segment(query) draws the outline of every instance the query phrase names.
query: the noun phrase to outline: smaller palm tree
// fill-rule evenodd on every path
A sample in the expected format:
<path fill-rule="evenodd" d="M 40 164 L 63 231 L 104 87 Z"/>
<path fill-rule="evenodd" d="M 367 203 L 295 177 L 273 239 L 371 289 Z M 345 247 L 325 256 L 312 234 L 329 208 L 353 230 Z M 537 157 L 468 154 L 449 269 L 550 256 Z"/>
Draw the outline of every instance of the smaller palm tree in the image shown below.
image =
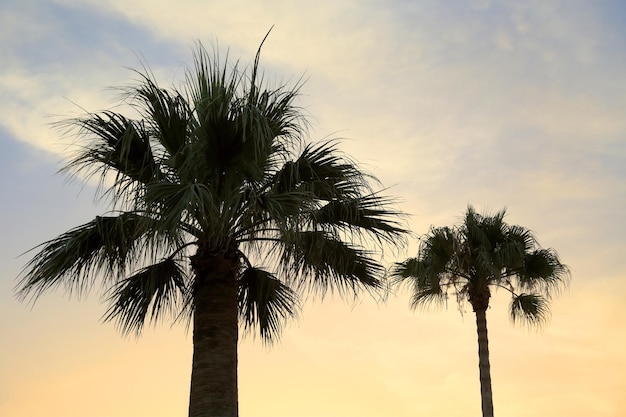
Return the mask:
<path fill-rule="evenodd" d="M 476 315 L 479 351 L 479 366 L 483 417 L 493 417 L 493 407 L 486 316 L 492 289 L 502 289 L 511 294 L 510 315 L 514 323 L 520 319 L 532 325 L 542 325 L 549 314 L 548 303 L 551 297 L 567 283 L 569 276 L 568 267 L 562 264 L 554 249 L 542 249 L 529 229 L 504 223 L 505 209 L 491 216 L 478 214 L 469 206 L 463 223 L 459 226 L 432 228 L 421 240 L 417 257 L 408 259 L 392 266 L 392 276 L 395 283 L 407 282 L 413 289 L 411 308 L 447 300 L 449 294 L 455 295 L 459 304 L 468 301 Z"/>

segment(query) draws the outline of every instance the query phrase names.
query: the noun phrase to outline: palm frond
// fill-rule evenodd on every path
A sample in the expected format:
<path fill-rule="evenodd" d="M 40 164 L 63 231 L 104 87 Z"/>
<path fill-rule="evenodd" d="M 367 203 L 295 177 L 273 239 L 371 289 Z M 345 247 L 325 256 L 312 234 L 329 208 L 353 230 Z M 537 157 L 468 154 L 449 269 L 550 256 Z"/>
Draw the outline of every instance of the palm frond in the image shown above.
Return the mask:
<path fill-rule="evenodd" d="M 410 306 L 413 310 L 420 308 L 427 308 L 433 306 L 433 305 L 438 306 L 444 305 L 447 298 L 447 292 L 445 292 L 441 286 L 437 285 L 423 286 L 423 285 L 418 288 L 415 288 L 411 296 Z"/>
<path fill-rule="evenodd" d="M 483 216 L 475 212 L 470 206 L 466 215 L 465 221 L 461 227 L 460 232 L 463 237 L 464 257 L 464 261 L 467 269 L 471 268 L 475 270 L 476 275 L 486 278 L 498 276 L 503 266 L 500 257 L 496 255 L 504 243 L 504 233 L 502 219 L 504 215 L 504 211 L 496 213 L 493 218 L 488 216 Z"/>
<path fill-rule="evenodd" d="M 285 163 L 270 179 L 267 187 L 250 184 L 245 191 L 245 214 L 240 223 L 242 231 L 240 235 L 250 235 L 251 231 L 245 229 L 273 223 L 284 226 L 297 224 L 300 229 L 312 228 L 324 230 L 331 234 L 343 233 L 347 239 L 361 241 L 373 237 L 380 243 L 384 242 L 398 248 L 405 243 L 404 236 L 406 231 L 397 220 L 402 215 L 392 208 L 394 201 L 385 197 L 380 193 L 363 193 L 369 189 L 363 176 L 354 165 L 345 161 L 339 154 L 335 154 L 335 143 L 329 141 L 306 147 L 301 156 L 295 161 Z"/>
<path fill-rule="evenodd" d="M 101 188 L 106 188 L 106 180 L 110 171 L 113 170 L 115 179 L 113 186 L 106 190 L 116 199 L 127 199 L 133 196 L 135 188 L 140 184 L 144 184 L 161 177 L 159 165 L 151 149 L 149 134 L 141 123 L 133 121 L 120 114 L 108 111 L 97 114 L 89 114 L 83 118 L 73 119 L 63 123 L 69 127 L 79 128 L 79 134 L 90 141 L 62 170 L 69 173 L 84 174 L 88 177 L 99 175 Z"/>
<path fill-rule="evenodd" d="M 380 242 L 384 241 L 398 246 L 402 244 L 406 231 L 396 219 L 401 217 L 400 213 L 390 208 L 393 201 L 376 193 L 353 198 L 332 200 L 317 210 L 313 212 L 312 217 L 315 224 L 349 232 L 349 236 L 361 236 L 366 234 L 375 238 Z"/>
<path fill-rule="evenodd" d="M 195 118 L 194 140 L 202 146 L 201 153 L 206 162 L 206 166 L 211 170 L 222 171 L 232 164 L 232 158 L 236 157 L 238 148 L 241 143 L 241 138 L 235 128 L 233 121 L 233 111 L 237 111 L 241 104 L 238 94 L 238 90 L 244 78 L 244 74 L 240 71 L 236 61 L 229 69 L 228 56 L 222 64 L 218 51 L 213 58 L 207 52 L 202 44 L 198 42 L 194 57 L 194 69 L 189 71 L 187 75 L 187 92 Z"/>
<path fill-rule="evenodd" d="M 410 258 L 402 262 L 393 264 L 391 271 L 392 284 L 406 283 L 410 288 L 412 292 L 411 301 L 411 308 L 415 309 L 421 306 L 427 307 L 433 304 L 442 304 L 447 298 L 447 292 L 443 289 L 451 284 L 448 274 L 441 272 L 437 272 L 438 266 L 431 265 L 426 259 L 419 258 Z"/>
<path fill-rule="evenodd" d="M 261 132 L 266 136 L 277 140 L 282 144 L 286 146 L 291 146 L 297 144 L 304 134 L 308 125 L 306 118 L 302 115 L 302 109 L 294 105 L 294 101 L 299 95 L 299 91 L 301 84 L 297 85 L 288 89 L 282 86 L 270 91 L 268 90 L 257 96 L 255 101 L 249 101 L 249 109 L 254 111 L 248 114 L 252 116 L 247 120 L 247 124 L 252 132 Z"/>
<path fill-rule="evenodd" d="M 505 270 L 512 270 L 523 266 L 525 254 L 537 244 L 531 231 L 520 226 L 511 226 L 505 223 L 501 223 L 500 227 L 490 235 L 489 241 L 491 244 L 488 250 L 491 254 L 492 260 L 494 266 L 493 277 L 497 281 L 499 278 L 499 273 Z"/>
<path fill-rule="evenodd" d="M 277 192 L 285 192 L 304 191 L 312 193 L 316 199 L 329 201 L 340 197 L 347 198 L 360 196 L 363 190 L 368 187 L 365 175 L 350 161 L 338 152 L 337 141 L 330 140 L 307 145 L 300 155 L 295 161 L 286 163 L 273 177 L 273 189 Z"/>
<path fill-rule="evenodd" d="M 145 239 L 150 232 L 150 220 L 134 213 L 122 213 L 117 216 L 98 216 L 94 220 L 73 229 L 33 249 L 39 251 L 29 262 L 22 273 L 23 277 L 18 285 L 21 299 L 33 294 L 35 299 L 47 289 L 61 285 L 65 286 L 69 293 L 75 292 L 80 295 L 90 289 L 97 273 L 102 273 L 107 277 L 123 274 L 127 268 L 137 262 L 137 252 L 150 246 Z"/>
<path fill-rule="evenodd" d="M 300 307 L 299 298 L 297 294 L 272 274 L 260 268 L 247 267 L 240 276 L 238 283 L 238 294 L 239 314 L 245 330 L 249 331 L 257 329 L 263 341 L 268 343 L 277 339 L 280 335 L 281 327 L 287 319 L 297 317 Z"/>
<path fill-rule="evenodd" d="M 459 251 L 459 242 L 454 229 L 446 227 L 431 228 L 430 233 L 421 241 L 418 256 L 422 262 L 423 273 L 430 276 L 445 274 L 451 271 L 463 271 L 462 261 L 458 258 L 463 255 Z"/>
<path fill-rule="evenodd" d="M 532 231 L 528 229 L 521 226 L 515 225 L 509 225 L 507 231 L 506 237 L 510 240 L 516 242 L 518 242 L 524 252 L 532 250 L 537 245 L 537 241 Z"/>
<path fill-rule="evenodd" d="M 310 194 L 298 192 L 280 193 L 264 190 L 260 190 L 250 185 L 242 192 L 236 220 L 236 231 L 235 236 L 241 241 L 251 241 L 257 239 L 261 235 L 265 235 L 264 231 L 276 229 L 277 225 L 281 225 L 286 228 L 288 224 L 292 224 L 297 221 L 303 210 L 308 210 L 312 202 Z"/>
<path fill-rule="evenodd" d="M 420 264 L 421 260 L 415 257 L 411 257 L 401 262 L 397 262 L 393 264 L 390 270 L 390 274 L 392 279 L 394 283 L 400 283 L 406 279 L 418 276 L 419 272 Z"/>
<path fill-rule="evenodd" d="M 266 157 L 271 151 L 273 137 L 263 130 L 263 125 L 259 131 L 259 124 L 264 125 L 264 118 L 259 116 L 258 109 L 247 104 L 245 81 L 245 72 L 240 70 L 237 62 L 229 68 L 227 58 L 222 64 L 218 53 L 212 58 L 202 45 L 198 44 L 194 56 L 195 67 L 188 77 L 189 93 L 194 106 L 194 113 L 197 121 L 194 135 L 203 148 L 198 150 L 206 161 L 207 167 L 218 174 L 217 179 L 224 173 L 222 180 L 232 182 L 228 185 L 223 185 L 226 191 L 238 187 L 245 178 L 256 177 L 264 165 Z"/>
<path fill-rule="evenodd" d="M 306 290 L 322 296 L 328 291 L 338 291 L 341 295 L 355 294 L 360 288 L 379 289 L 383 287 L 380 277 L 384 276 L 384 268 L 372 259 L 369 252 L 354 247 L 321 231 L 304 231 L 282 234 L 280 244 L 281 255 L 280 263 L 285 273 L 294 284 L 298 290 Z"/>
<path fill-rule="evenodd" d="M 315 195 L 307 184 L 311 181 L 312 172 L 308 170 L 302 176 L 299 161 L 282 161 L 283 157 L 288 157 L 288 153 L 284 153 L 276 162 L 284 162 L 280 169 L 275 171 L 264 181 L 260 183 L 251 182 L 242 187 L 241 198 L 241 217 L 238 222 L 238 234 L 248 240 L 252 239 L 256 230 L 265 229 L 272 223 L 282 225 L 297 223 L 302 223 L 302 213 L 314 210 L 319 204 Z"/>
<path fill-rule="evenodd" d="M 132 276 L 121 281 L 112 288 L 108 297 L 111 306 L 104 317 L 105 321 L 115 320 L 122 332 L 126 334 L 133 332 L 140 334 L 146 322 L 154 322 L 166 315 L 176 318 L 180 312 L 182 306 L 190 291 L 186 274 L 184 270 L 174 258 L 167 258 L 159 262 L 144 268 Z"/>
<path fill-rule="evenodd" d="M 126 89 L 126 94 L 132 106 L 139 111 L 149 128 L 151 134 L 169 158 L 169 163 L 179 170 L 184 169 L 184 166 L 176 162 L 181 160 L 175 158 L 185 151 L 189 136 L 192 120 L 191 110 L 185 97 L 177 90 L 169 91 L 159 87 L 156 81 L 147 73 L 136 72 L 140 78 L 139 84 Z"/>
<path fill-rule="evenodd" d="M 264 88 L 263 75 L 259 73 L 259 65 L 262 46 L 273 28 L 269 29 L 257 50 L 251 72 L 248 85 L 243 94 L 247 99 L 247 105 L 243 106 L 245 116 L 240 119 L 243 123 L 243 130 L 246 135 L 250 131 L 262 137 L 270 138 L 270 148 L 256 148 L 255 155 L 263 155 L 266 162 L 270 162 L 266 151 L 271 149 L 270 154 L 284 149 L 293 145 L 300 140 L 308 125 L 301 108 L 294 105 L 294 100 L 299 94 L 301 82 L 289 88 L 283 85 L 269 90 Z"/>
<path fill-rule="evenodd" d="M 233 119 L 237 131 L 243 134 L 240 153 L 241 162 L 240 166 L 248 171 L 246 176 L 250 179 L 260 180 L 264 177 L 268 168 L 273 169 L 273 165 L 284 155 L 284 150 L 292 148 L 301 141 L 308 124 L 299 107 L 295 106 L 294 101 L 299 95 L 299 86 L 288 89 L 281 86 L 271 90 L 263 89 L 258 86 L 256 95 L 247 95 L 248 101 L 246 105 L 241 106 Z M 274 155 L 277 151 L 279 155 Z"/>
<path fill-rule="evenodd" d="M 523 322 L 533 326 L 540 326 L 544 324 L 549 317 L 550 312 L 547 299 L 538 294 L 523 293 L 514 296 L 510 306 L 510 314 L 511 320 L 515 323 L 522 321 Z"/>
<path fill-rule="evenodd" d="M 149 184 L 146 188 L 144 198 L 147 211 L 159 219 L 157 226 L 161 231 L 176 230 L 181 224 L 200 225 L 212 229 L 206 225 L 213 225 L 219 222 L 218 218 L 221 202 L 212 194 L 213 190 L 203 183 L 177 183 L 162 181 Z"/>
<path fill-rule="evenodd" d="M 523 265 L 520 269 L 515 271 L 518 285 L 523 289 L 533 291 L 537 290 L 541 291 L 549 296 L 552 292 L 558 291 L 569 282 L 569 268 L 561 262 L 553 249 L 537 249 L 531 252 L 526 253 L 523 259 Z"/>

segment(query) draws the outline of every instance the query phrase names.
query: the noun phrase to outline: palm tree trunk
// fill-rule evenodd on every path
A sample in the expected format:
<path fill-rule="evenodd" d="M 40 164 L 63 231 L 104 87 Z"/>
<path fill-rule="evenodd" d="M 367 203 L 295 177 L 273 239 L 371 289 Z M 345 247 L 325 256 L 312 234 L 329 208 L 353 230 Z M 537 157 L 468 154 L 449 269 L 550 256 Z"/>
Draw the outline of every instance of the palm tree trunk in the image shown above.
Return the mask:
<path fill-rule="evenodd" d="M 220 257 L 222 273 L 216 273 L 215 267 L 217 259 L 206 262 L 199 262 L 197 255 L 192 261 L 198 284 L 194 292 L 193 343 L 193 356 L 189 412 L 189 417 L 238 417 L 237 368 L 238 316 L 236 271 L 235 262 Z M 224 262 L 227 267 L 224 272 Z"/>
<path fill-rule="evenodd" d="M 481 400 L 482 404 L 482 413 L 483 417 L 494 417 L 492 394 L 489 355 L 487 330 L 486 313 L 486 309 L 475 310 L 478 339 L 479 369 L 480 375 Z"/>

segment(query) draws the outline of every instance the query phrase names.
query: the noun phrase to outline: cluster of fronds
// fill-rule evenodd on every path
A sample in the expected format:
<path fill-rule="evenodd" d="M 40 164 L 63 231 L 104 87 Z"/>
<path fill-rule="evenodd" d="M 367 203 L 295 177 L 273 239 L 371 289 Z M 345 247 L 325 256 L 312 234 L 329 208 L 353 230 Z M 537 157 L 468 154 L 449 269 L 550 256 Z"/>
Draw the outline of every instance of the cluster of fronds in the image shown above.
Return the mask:
<path fill-rule="evenodd" d="M 243 70 L 208 53 L 201 44 L 197 47 L 194 63 L 182 88 L 162 88 L 148 71 L 139 74 L 138 84 L 124 89 L 123 99 L 140 117 L 132 118 L 110 110 L 66 121 L 65 126 L 77 129 L 80 150 L 64 169 L 71 174 L 99 179 L 99 195 L 111 198 L 112 211 L 41 245 L 27 267 L 19 285 L 21 297 L 34 296 L 59 285 L 80 293 L 89 290 L 97 278 L 102 281 L 110 307 L 104 318 L 117 320 L 123 331 L 141 331 L 144 324 L 166 315 L 185 318 L 193 311 L 195 276 L 189 262 L 193 248 L 209 248 L 215 251 L 235 247 L 240 261 L 238 302 L 242 325 L 247 329 L 257 328 L 266 341 L 276 336 L 283 320 L 297 314 L 300 297 L 304 292 L 321 293 L 331 290 L 348 293 L 364 288 L 380 288 L 384 269 L 371 250 L 373 246 L 402 244 L 405 231 L 398 220 L 399 212 L 391 208 L 393 201 L 370 188 L 371 177 L 363 173 L 356 164 L 339 152 L 335 141 L 306 143 L 307 126 L 302 109 L 294 104 L 300 86 L 267 88 L 258 70 L 260 48 L 252 67 Z"/>
<path fill-rule="evenodd" d="M 504 221 L 505 210 L 492 215 L 480 215 L 470 206 L 463 221 L 459 226 L 433 228 L 421 239 L 418 256 L 394 265 L 392 273 L 396 282 L 408 282 L 412 289 L 412 307 L 443 302 L 451 292 L 460 304 L 467 300 L 476 308 L 487 308 L 491 288 L 503 288 L 511 294 L 510 314 L 513 321 L 523 320 L 531 324 L 541 324 L 549 316 L 548 302 L 551 296 L 568 283 L 569 269 L 560 262 L 555 250 L 541 248 L 531 231 L 520 226 L 510 225 Z"/>

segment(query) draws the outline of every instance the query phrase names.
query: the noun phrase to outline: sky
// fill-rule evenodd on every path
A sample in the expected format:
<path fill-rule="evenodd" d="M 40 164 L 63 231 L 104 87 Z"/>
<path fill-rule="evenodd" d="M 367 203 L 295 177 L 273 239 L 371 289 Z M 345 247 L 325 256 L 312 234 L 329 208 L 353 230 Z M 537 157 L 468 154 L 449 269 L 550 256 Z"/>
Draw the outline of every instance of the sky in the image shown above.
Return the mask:
<path fill-rule="evenodd" d="M 171 417 L 187 415 L 192 336 L 184 326 L 166 323 L 145 330 L 141 338 L 120 336 L 113 324 L 100 321 L 106 310 L 97 291 L 79 300 L 59 291 L 44 295 L 34 306 L 16 301 L 13 289 L 32 248 L 107 210 L 93 199 L 95 188 L 56 174 L 67 155 L 68 138 L 50 124 L 64 118 L 113 107 L 116 94 L 111 88 L 133 82 L 132 70 L 146 63 L 165 86 L 182 81 L 196 41 L 229 50 L 230 57 L 249 64 L 266 31 L 274 27 L 263 47 L 261 65 L 268 81 L 293 85 L 304 78 L 300 103 L 311 119 L 310 139 L 342 138 L 341 149 L 380 179 L 408 218 L 413 235 L 406 250 L 384 254 L 384 265 L 416 255 L 417 239 L 431 227 L 456 224 L 470 203 L 481 212 L 507 208 L 507 222 L 532 229 L 544 247 L 553 247 L 572 271 L 570 286 L 552 302 L 552 318 L 542 330 L 514 326 L 508 319 L 506 294 L 495 293 L 488 315 L 494 406 L 497 416 L 612 417 L 626 414 L 626 255 L 626 49 L 626 7 L 621 0 L 500 1 L 496 0 L 287 1 L 137 0 L 2 0 L 0 10 L 0 415 L 18 417 Z M 410 311 L 408 291 L 396 290 L 383 305 L 368 296 L 346 301 L 331 296 L 306 302 L 299 320 L 288 324 L 280 342 L 268 348 L 252 337 L 244 337 L 239 344 L 239 400 L 241 417 L 437 417 L 481 415 L 475 323 L 470 308 L 451 304 L 439 310 Z"/>

